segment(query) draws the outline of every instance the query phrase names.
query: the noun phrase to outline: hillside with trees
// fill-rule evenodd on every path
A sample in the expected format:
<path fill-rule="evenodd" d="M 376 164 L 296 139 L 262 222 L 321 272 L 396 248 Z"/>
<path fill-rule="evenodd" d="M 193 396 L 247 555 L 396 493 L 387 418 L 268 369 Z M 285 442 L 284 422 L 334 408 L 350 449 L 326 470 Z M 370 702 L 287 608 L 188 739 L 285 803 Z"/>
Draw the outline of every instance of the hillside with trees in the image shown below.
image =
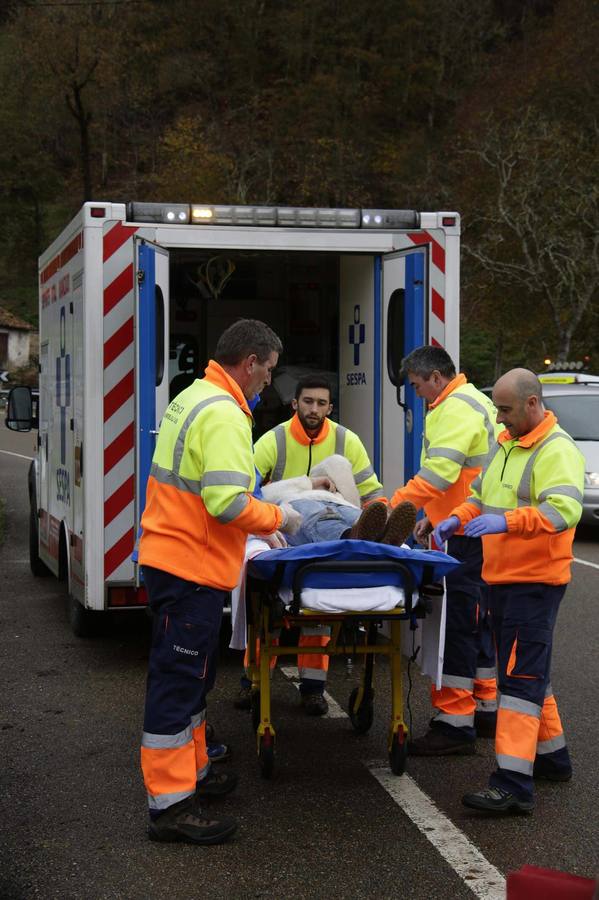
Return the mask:
<path fill-rule="evenodd" d="M 182 200 L 222 203 L 457 209 L 463 217 L 462 300 L 462 361 L 480 383 L 516 362 L 542 369 L 544 357 L 589 358 L 599 368 L 598 298 L 599 222 L 596 169 L 598 125 L 599 68 L 596 61 L 598 6 L 593 0 L 372 0 L 368 5 L 350 0 L 109 0 L 9 0 L 0 11 L 0 117 L 4 138 L 0 146 L 0 304 L 35 324 L 37 313 L 37 257 L 85 200 Z"/>

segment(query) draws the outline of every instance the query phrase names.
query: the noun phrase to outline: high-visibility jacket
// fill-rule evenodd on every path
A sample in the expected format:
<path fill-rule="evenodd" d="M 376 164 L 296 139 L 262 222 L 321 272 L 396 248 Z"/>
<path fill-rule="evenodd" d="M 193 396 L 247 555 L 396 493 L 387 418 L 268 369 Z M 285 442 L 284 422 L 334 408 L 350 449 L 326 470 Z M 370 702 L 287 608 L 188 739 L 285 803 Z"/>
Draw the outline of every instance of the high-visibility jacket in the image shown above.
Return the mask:
<path fill-rule="evenodd" d="M 416 475 L 395 492 L 391 500 L 392 507 L 403 501 L 410 501 L 418 508 L 422 508 L 434 526 L 448 516 L 453 508 L 464 501 L 469 494 L 470 484 L 480 472 L 488 452 L 500 430 L 496 423 L 496 412 L 491 400 L 467 381 L 463 374 L 457 374 L 431 405 L 425 418 L 420 470 Z"/>
<path fill-rule="evenodd" d="M 584 458 L 569 435 L 560 428 L 553 413 L 546 411 L 543 420 L 529 433 L 519 438 L 512 438 L 506 429 L 500 434 L 480 476 L 473 482 L 469 499 L 450 513 L 459 517 L 462 524 L 483 513 L 505 514 L 508 532 L 483 536 L 483 579 L 490 584 L 537 582 L 557 585 L 569 582 L 575 526 L 581 517 L 584 485 Z"/>
<path fill-rule="evenodd" d="M 353 474 L 362 504 L 384 497 L 383 487 L 377 478 L 365 448 L 357 434 L 325 417 L 319 435 L 313 438 L 306 433 L 296 413 L 291 419 L 266 432 L 256 443 L 254 449 L 255 464 L 265 480 L 275 481 L 309 474 L 312 467 L 333 454 L 343 455 L 351 464 Z"/>
<path fill-rule="evenodd" d="M 278 506 L 262 502 L 251 496 L 256 477 L 252 451 L 251 415 L 240 387 L 215 361 L 210 360 L 203 379 L 197 379 L 170 403 L 162 419 L 149 478 L 139 551 L 139 564 L 154 567 L 199 584 L 230 591 L 238 582 L 248 533 L 272 533 L 280 526 L 283 516 Z"/>

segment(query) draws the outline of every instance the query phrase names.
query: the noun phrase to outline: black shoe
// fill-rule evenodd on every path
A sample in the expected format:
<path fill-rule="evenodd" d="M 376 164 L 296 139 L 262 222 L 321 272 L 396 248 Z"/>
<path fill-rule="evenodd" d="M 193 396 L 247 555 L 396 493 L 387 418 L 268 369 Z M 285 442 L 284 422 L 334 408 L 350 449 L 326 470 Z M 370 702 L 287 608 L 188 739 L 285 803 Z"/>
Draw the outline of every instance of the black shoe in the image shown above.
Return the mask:
<path fill-rule="evenodd" d="M 251 710 L 251 698 L 252 690 L 251 685 L 240 687 L 237 695 L 233 702 L 234 707 L 241 710 Z"/>
<path fill-rule="evenodd" d="M 571 780 L 572 776 L 572 768 L 562 769 L 558 769 L 542 759 L 536 758 L 533 767 L 533 778 L 538 779 L 543 779 L 555 782 L 566 782 Z"/>
<path fill-rule="evenodd" d="M 470 808 L 487 812 L 495 813 L 522 812 L 531 812 L 534 807 L 534 799 L 526 800 L 517 798 L 516 796 L 500 788 L 495 787 L 491 787 L 474 793 L 464 795 L 462 799 L 463 804 Z"/>
<path fill-rule="evenodd" d="M 484 738 L 494 738 L 496 733 L 497 712 L 476 711 L 474 717 L 474 725 L 477 737 Z"/>
<path fill-rule="evenodd" d="M 329 707 L 326 698 L 320 693 L 301 693 L 301 701 L 306 714 L 313 716 L 322 716 L 328 713 Z"/>
<path fill-rule="evenodd" d="M 211 769 L 207 776 L 196 783 L 196 792 L 195 796 L 201 798 L 224 796 L 234 790 L 238 781 L 238 776 L 233 773 L 213 773 Z"/>
<path fill-rule="evenodd" d="M 415 526 L 417 511 L 415 505 L 408 501 L 403 501 L 396 506 L 392 511 L 388 519 L 387 524 L 380 542 L 397 546 L 401 546 L 412 532 Z"/>
<path fill-rule="evenodd" d="M 232 817 L 211 818 L 203 814 L 193 797 L 189 797 L 171 806 L 158 818 L 150 822 L 148 830 L 148 835 L 151 840 L 159 842 L 184 842 L 198 844 L 215 844 L 224 842 L 237 828 L 237 822 Z"/>
<path fill-rule="evenodd" d="M 408 742 L 408 754 L 414 756 L 472 755 L 476 753 L 476 745 L 474 740 L 466 738 L 460 735 L 452 736 L 438 728 L 430 728 L 428 732 L 421 737 Z"/>
<path fill-rule="evenodd" d="M 379 542 L 382 538 L 386 528 L 387 522 L 387 505 L 380 501 L 374 501 L 364 508 L 361 514 L 352 527 L 348 535 L 349 539 Z"/>

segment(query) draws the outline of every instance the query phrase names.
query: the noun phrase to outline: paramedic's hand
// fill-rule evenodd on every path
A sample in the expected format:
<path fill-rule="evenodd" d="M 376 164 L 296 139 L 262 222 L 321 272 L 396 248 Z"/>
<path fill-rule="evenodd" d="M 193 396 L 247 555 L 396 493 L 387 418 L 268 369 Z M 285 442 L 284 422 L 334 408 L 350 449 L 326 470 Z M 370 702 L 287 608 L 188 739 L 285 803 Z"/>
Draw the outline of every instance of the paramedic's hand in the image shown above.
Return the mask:
<path fill-rule="evenodd" d="M 279 531 L 275 531 L 274 533 L 267 535 L 263 535 L 262 538 L 269 546 L 272 549 L 283 549 L 288 546 L 287 542 L 283 534 Z"/>
<path fill-rule="evenodd" d="M 433 538 L 438 547 L 442 547 L 445 543 L 455 532 L 460 526 L 460 521 L 457 516 L 450 516 L 439 523 L 433 530 Z"/>
<path fill-rule="evenodd" d="M 433 529 L 432 525 L 428 517 L 425 516 L 416 522 L 413 533 L 418 543 L 424 546 L 428 546 L 428 538 Z"/>
<path fill-rule="evenodd" d="M 336 492 L 336 486 L 330 478 L 326 476 L 310 476 L 312 484 L 313 490 L 325 490 L 333 493 Z"/>
<path fill-rule="evenodd" d="M 289 534 L 294 534 L 298 532 L 302 524 L 303 519 L 302 514 L 298 512 L 288 503 L 284 503 L 280 505 L 281 512 L 283 513 L 283 520 L 279 528 L 280 531 Z"/>
<path fill-rule="evenodd" d="M 464 527 L 464 534 L 469 537 L 480 537 L 486 534 L 495 534 L 507 532 L 508 528 L 505 515 L 501 514 L 483 514 L 468 522 Z"/>

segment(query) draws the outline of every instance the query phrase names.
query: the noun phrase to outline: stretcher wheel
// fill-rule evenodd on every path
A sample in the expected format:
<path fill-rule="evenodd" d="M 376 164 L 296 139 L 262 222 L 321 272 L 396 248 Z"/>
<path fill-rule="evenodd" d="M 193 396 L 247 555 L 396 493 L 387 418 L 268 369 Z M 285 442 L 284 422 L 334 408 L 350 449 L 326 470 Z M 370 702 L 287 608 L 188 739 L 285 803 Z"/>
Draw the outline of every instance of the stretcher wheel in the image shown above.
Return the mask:
<path fill-rule="evenodd" d="M 372 693 L 368 694 L 365 692 L 360 705 L 356 711 L 354 708 L 355 702 L 360 688 L 355 687 L 350 694 L 348 706 L 348 712 L 351 723 L 356 732 L 362 734 L 367 733 L 371 727 L 373 722 L 374 713 L 372 697 Z"/>
<path fill-rule="evenodd" d="M 259 758 L 259 763 L 262 777 L 268 780 L 271 776 L 274 768 L 274 737 L 267 727 L 264 734 L 260 737 L 258 754 Z"/>
<path fill-rule="evenodd" d="M 408 752 L 407 734 L 402 727 L 393 735 L 391 747 L 389 754 L 389 764 L 393 774 L 398 775 L 404 774 Z"/>
<path fill-rule="evenodd" d="M 252 691 L 251 696 L 251 712 L 252 726 L 254 731 L 257 731 L 261 721 L 260 700 L 260 690 Z"/>

